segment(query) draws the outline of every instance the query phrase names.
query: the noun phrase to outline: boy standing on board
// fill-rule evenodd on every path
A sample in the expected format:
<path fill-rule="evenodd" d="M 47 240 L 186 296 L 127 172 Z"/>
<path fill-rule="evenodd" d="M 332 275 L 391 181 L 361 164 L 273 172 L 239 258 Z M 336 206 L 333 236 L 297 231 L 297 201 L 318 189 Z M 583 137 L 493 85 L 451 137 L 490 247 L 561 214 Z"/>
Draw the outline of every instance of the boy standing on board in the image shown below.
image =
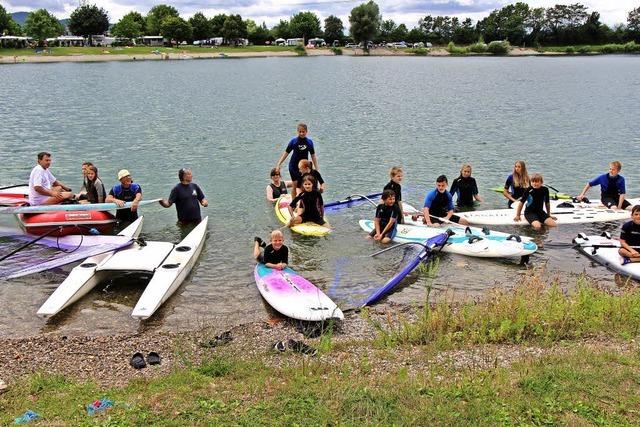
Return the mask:
<path fill-rule="evenodd" d="M 301 176 L 298 167 L 298 162 L 303 159 L 308 159 L 310 154 L 314 169 L 319 170 L 319 166 L 315 152 L 313 141 L 307 137 L 308 130 L 307 125 L 303 123 L 299 123 L 297 127 L 298 136 L 291 139 L 285 150 L 279 158 L 275 168 L 279 170 L 281 165 L 291 152 L 293 152 L 292 156 L 289 162 L 289 172 L 293 183 L 292 192 L 292 200 L 296 195 L 299 181 L 301 181 Z"/>
<path fill-rule="evenodd" d="M 610 208 L 626 209 L 632 205 L 625 199 L 626 188 L 625 187 L 625 180 L 623 176 L 619 174 L 622 167 L 622 163 L 618 161 L 612 161 L 609 165 L 609 173 L 600 175 L 589 182 L 588 182 L 577 199 L 582 201 L 590 187 L 601 185 L 601 202 L 606 206 Z"/>

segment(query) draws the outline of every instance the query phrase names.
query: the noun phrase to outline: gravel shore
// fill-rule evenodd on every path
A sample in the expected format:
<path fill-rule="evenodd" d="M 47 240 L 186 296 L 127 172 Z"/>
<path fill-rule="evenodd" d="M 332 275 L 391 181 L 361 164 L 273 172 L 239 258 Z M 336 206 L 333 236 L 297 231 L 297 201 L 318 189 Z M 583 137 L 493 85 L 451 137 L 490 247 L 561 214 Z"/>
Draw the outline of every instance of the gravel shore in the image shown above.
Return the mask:
<path fill-rule="evenodd" d="M 62 336 L 54 333 L 19 339 L 0 339 L 0 377 L 10 388 L 12 382 L 34 373 L 57 374 L 82 381 L 94 381 L 105 387 L 123 386 L 133 379 L 148 378 L 165 375 L 176 369 L 195 365 L 215 355 L 238 360 L 262 360 L 266 365 L 275 367 L 298 363 L 298 358 L 311 356 L 288 357 L 272 349 L 275 342 L 292 339 L 302 341 L 313 347 L 319 345 L 319 338 L 307 338 L 301 331 L 304 324 L 286 319 L 272 319 L 268 321 L 238 325 L 229 330 L 232 341 L 213 346 L 209 345 L 224 332 L 213 327 L 185 333 L 144 332 L 131 335 L 118 335 L 94 337 L 82 336 Z M 383 373 L 405 366 L 410 374 L 426 370 L 433 364 L 448 364 L 455 369 L 468 368 L 481 369 L 496 366 L 506 366 L 521 358 L 538 358 L 546 354 L 561 353 L 571 346 L 578 345 L 622 351 L 638 348 L 634 340 L 622 342 L 595 339 L 554 345 L 550 347 L 507 345 L 486 345 L 430 354 L 425 346 L 399 346 L 392 351 L 376 348 L 374 341 L 376 332 L 372 322 L 359 313 L 348 312 L 344 321 L 335 326 L 331 340 L 333 349 L 316 357 L 327 363 L 359 363 L 363 358 L 376 361 L 372 368 Z M 386 325 L 398 318 L 409 320 L 416 313 L 413 307 L 390 305 L 372 308 L 368 317 Z M 137 351 L 146 356 L 151 350 L 160 353 L 162 364 L 136 370 L 129 365 L 130 358 Z"/>

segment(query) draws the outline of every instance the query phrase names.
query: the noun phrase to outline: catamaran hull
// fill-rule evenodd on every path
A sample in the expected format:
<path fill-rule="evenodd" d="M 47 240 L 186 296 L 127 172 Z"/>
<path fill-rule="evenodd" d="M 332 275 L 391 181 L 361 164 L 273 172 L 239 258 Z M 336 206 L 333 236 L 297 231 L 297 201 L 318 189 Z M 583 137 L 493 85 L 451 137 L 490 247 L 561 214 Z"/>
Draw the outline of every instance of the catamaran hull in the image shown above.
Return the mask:
<path fill-rule="evenodd" d="M 157 269 L 142 295 L 133 310 L 131 316 L 143 320 L 151 317 L 160 306 L 177 290 L 193 268 L 203 248 L 207 232 L 208 217 L 206 217 L 176 246 Z"/>
<path fill-rule="evenodd" d="M 107 277 L 108 272 L 104 271 L 97 271 L 97 268 L 107 262 L 117 251 L 112 251 L 88 258 L 81 264 L 75 267 L 63 282 L 45 302 L 40 308 L 37 313 L 40 317 L 49 317 L 58 313 L 77 301 L 88 293 L 99 283 Z M 142 229 L 143 217 L 140 217 L 133 223 L 123 230 L 119 235 L 138 237 Z"/>

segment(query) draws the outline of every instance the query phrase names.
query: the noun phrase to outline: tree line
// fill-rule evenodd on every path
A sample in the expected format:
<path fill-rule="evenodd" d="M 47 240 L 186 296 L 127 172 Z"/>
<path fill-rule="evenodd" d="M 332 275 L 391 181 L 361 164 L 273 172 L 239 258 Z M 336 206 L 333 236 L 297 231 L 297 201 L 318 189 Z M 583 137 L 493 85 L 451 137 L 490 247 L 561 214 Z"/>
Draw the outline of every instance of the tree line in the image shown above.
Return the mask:
<path fill-rule="evenodd" d="M 238 14 L 221 14 L 208 18 L 202 12 L 198 12 L 188 19 L 182 18 L 173 6 L 162 4 L 152 7 L 145 17 L 137 12 L 130 12 L 110 27 L 107 11 L 94 5 L 84 4 L 74 10 L 69 18 L 68 31 L 72 34 L 87 37 L 110 32 L 113 36 L 132 39 L 145 35 L 158 35 L 181 42 L 221 37 L 228 43 L 244 38 L 257 45 L 264 45 L 278 38 L 302 37 L 306 40 L 315 37 L 324 37 L 329 43 L 336 40 L 342 43 L 348 39 L 357 42 L 407 41 L 411 43 L 429 42 L 435 45 L 444 45 L 450 42 L 458 44 L 470 44 L 480 40 L 488 43 L 495 40 L 505 40 L 516 46 L 527 46 L 620 43 L 631 41 L 640 42 L 640 7 L 628 12 L 627 23 L 610 27 L 600 21 L 600 14 L 579 3 L 549 7 L 532 8 L 524 2 L 517 2 L 492 11 L 488 16 L 474 23 L 471 18 L 461 19 L 456 17 L 424 15 L 411 30 L 404 24 L 397 24 L 392 20 L 384 20 L 376 3 L 370 0 L 353 8 L 349 17 L 349 36 L 345 36 L 345 26 L 340 18 L 331 15 L 324 20 L 323 27 L 316 13 L 306 11 L 295 14 L 288 20 L 282 20 L 270 29 L 263 23 L 259 25 L 251 19 L 244 19 Z M 62 34 L 66 31 L 54 15 L 43 8 L 30 13 L 22 27 L 14 21 L 0 4 L 0 35 L 28 35 L 39 41 Z"/>

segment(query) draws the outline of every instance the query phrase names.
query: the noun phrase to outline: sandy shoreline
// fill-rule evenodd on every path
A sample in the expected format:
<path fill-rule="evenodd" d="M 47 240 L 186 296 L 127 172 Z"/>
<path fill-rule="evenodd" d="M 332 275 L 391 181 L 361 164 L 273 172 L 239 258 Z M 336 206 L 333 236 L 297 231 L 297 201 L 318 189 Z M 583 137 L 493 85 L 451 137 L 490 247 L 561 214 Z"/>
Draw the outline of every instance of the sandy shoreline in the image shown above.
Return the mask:
<path fill-rule="evenodd" d="M 217 52 L 205 53 L 185 51 L 184 53 L 136 54 L 104 54 L 56 56 L 39 55 L 25 56 L 0 56 L 0 64 L 27 63 L 81 62 L 133 61 L 164 60 L 215 59 L 238 58 L 292 57 L 299 56 L 294 51 L 236 52 Z M 378 48 L 370 51 L 369 56 L 417 56 L 402 49 L 394 49 Z M 532 49 L 514 48 L 509 52 L 508 56 L 555 56 L 563 53 L 548 52 L 542 53 Z M 307 56 L 337 56 L 329 49 L 307 49 Z M 365 56 L 363 49 L 352 49 L 342 48 L 342 56 Z M 430 50 L 427 56 L 451 56 L 445 48 L 435 48 Z M 492 56 L 490 55 L 478 55 L 482 56 Z"/>

